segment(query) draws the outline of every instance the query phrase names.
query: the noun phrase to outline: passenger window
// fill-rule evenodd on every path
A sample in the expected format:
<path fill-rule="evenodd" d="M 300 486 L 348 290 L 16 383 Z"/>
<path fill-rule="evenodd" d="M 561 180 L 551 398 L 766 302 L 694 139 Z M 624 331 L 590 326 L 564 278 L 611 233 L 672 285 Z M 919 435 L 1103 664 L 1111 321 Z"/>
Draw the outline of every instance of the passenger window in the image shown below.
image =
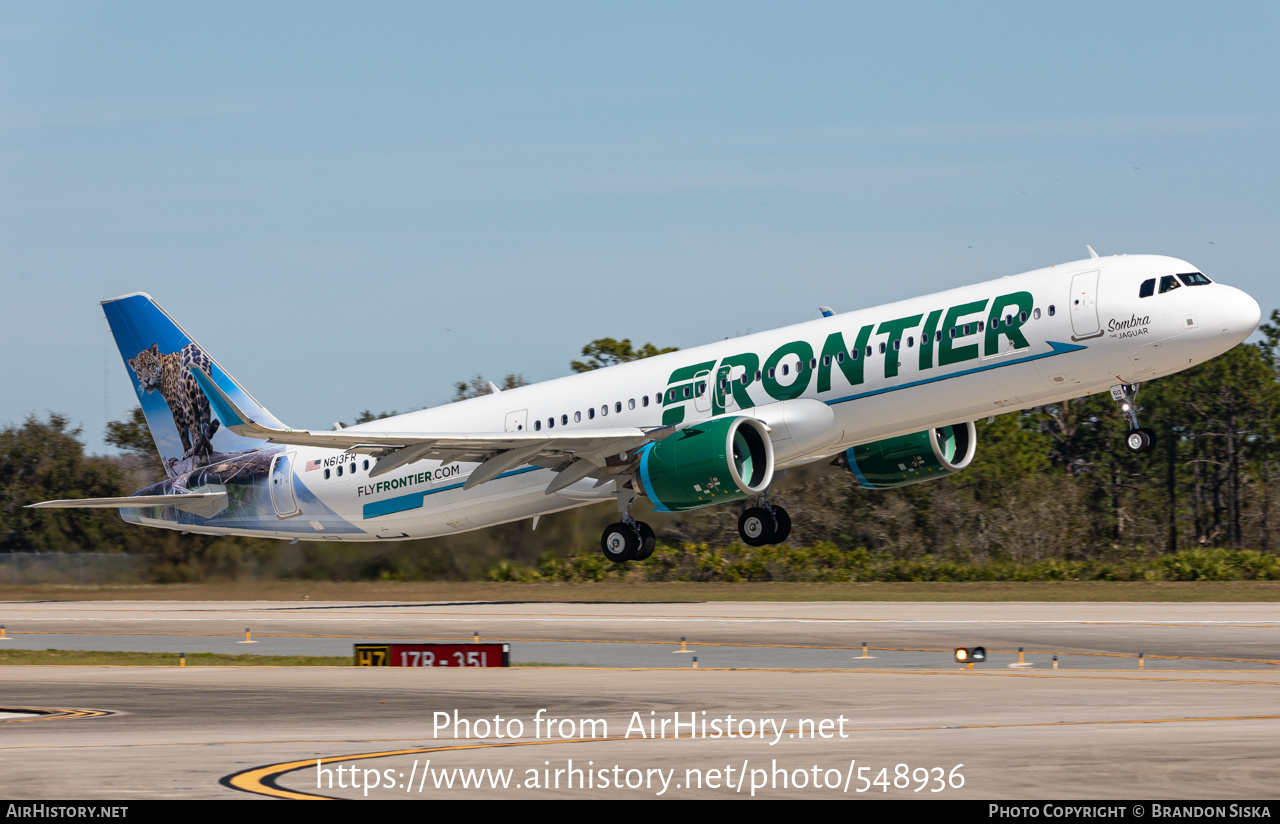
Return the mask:
<path fill-rule="evenodd" d="M 1155 291 L 1155 277 L 1144 281 L 1140 286 L 1139 295 L 1140 298 L 1146 298 L 1152 296 Z"/>
<path fill-rule="evenodd" d="M 790 368 L 788 364 L 782 364 L 782 374 L 785 376 L 789 375 Z"/>
<path fill-rule="evenodd" d="M 615 412 L 621 413 L 622 409 L 622 405 L 621 401 L 617 401 L 615 405 Z M 701 390 L 704 384 L 699 384 L 699 395 L 701 395 Z"/>
<path fill-rule="evenodd" d="M 582 417 L 582 413 L 579 411 L 575 411 L 574 416 L 575 423 L 581 422 Z"/>
<path fill-rule="evenodd" d="M 589 408 L 587 413 L 589 420 L 593 420 L 595 416 L 595 412 L 594 408 Z"/>
<path fill-rule="evenodd" d="M 908 348 L 912 348 L 914 345 L 914 338 L 910 335 L 907 340 L 907 344 Z"/>
<path fill-rule="evenodd" d="M 650 404 L 650 399 L 647 394 L 642 397 L 642 406 L 647 408 Z"/>
<path fill-rule="evenodd" d="M 758 383 L 761 379 L 761 372 L 760 370 L 756 370 L 755 375 L 755 379 Z"/>
<path fill-rule="evenodd" d="M 1000 321 L 998 317 L 993 317 L 990 321 L 991 329 L 998 329 L 1000 325 Z"/>
<path fill-rule="evenodd" d="M 609 408 L 607 404 L 601 407 L 601 416 L 603 417 L 608 415 Z M 674 401 L 674 396 L 673 399 Z"/>
<path fill-rule="evenodd" d="M 363 468 L 366 472 L 369 468 L 369 461 L 364 459 L 363 464 Z"/>
<path fill-rule="evenodd" d="M 554 422 L 554 417 L 550 417 L 552 418 L 548 418 L 547 424 L 549 429 L 554 427 L 555 423 Z"/>
<path fill-rule="evenodd" d="M 860 351 L 855 349 L 850 351 L 850 356 L 851 360 L 858 360 L 860 356 Z"/>
<path fill-rule="evenodd" d="M 325 469 L 324 472 L 324 477 L 326 480 L 330 479 L 331 475 L 331 470 L 329 469 Z"/>
<path fill-rule="evenodd" d="M 741 376 L 740 383 L 744 386 L 749 385 L 750 381 L 750 375 L 746 372 Z"/>
<path fill-rule="evenodd" d="M 349 470 L 350 474 L 355 474 L 356 470 L 356 464 L 352 463 Z"/>
<path fill-rule="evenodd" d="M 535 431 L 540 431 L 542 427 L 542 425 L 540 420 L 535 420 Z"/>
<path fill-rule="evenodd" d="M 873 353 L 873 349 L 869 344 L 866 348 L 865 352 L 867 357 L 871 357 Z"/>
<path fill-rule="evenodd" d="M 1019 314 L 1019 319 L 1020 323 L 1025 323 L 1028 319 L 1028 313 L 1024 311 Z"/>
<path fill-rule="evenodd" d="M 697 397 L 702 397 L 705 392 L 705 382 L 698 382 L 696 385 L 696 393 Z M 621 412 L 621 402 L 618 405 L 617 411 Z"/>
<path fill-rule="evenodd" d="M 948 330 L 949 332 L 949 337 L 953 339 L 956 337 L 956 331 L 957 331 L 955 327 L 953 327 Z"/>
<path fill-rule="evenodd" d="M 1177 280 L 1173 275 L 1168 275 L 1160 278 L 1159 293 L 1162 294 L 1181 287 Z"/>
<path fill-rule="evenodd" d="M 562 414 L 561 419 L 561 424 L 563 425 L 567 425 L 568 423 L 568 415 L 566 414 Z"/>
<path fill-rule="evenodd" d="M 1033 310 L 1033 318 L 1038 321 L 1041 317 L 1041 311 L 1038 307 Z"/>
<path fill-rule="evenodd" d="M 843 363 L 844 358 L 844 354 L 843 350 L 836 354 L 836 363 Z"/>
<path fill-rule="evenodd" d="M 886 344 L 882 341 L 878 346 L 879 352 L 882 356 L 886 351 Z"/>
<path fill-rule="evenodd" d="M 634 398 L 628 400 L 628 408 L 633 411 L 636 407 L 636 402 Z"/>
<path fill-rule="evenodd" d="M 342 465 L 338 465 L 336 469 L 336 472 L 338 477 L 342 477 L 343 473 L 343 467 Z"/>
<path fill-rule="evenodd" d="M 1056 310 L 1054 305 L 1049 305 L 1048 309 L 1048 313 L 1051 318 L 1056 314 Z"/>
<path fill-rule="evenodd" d="M 817 358 L 811 358 L 809 366 L 810 369 L 817 369 Z"/>

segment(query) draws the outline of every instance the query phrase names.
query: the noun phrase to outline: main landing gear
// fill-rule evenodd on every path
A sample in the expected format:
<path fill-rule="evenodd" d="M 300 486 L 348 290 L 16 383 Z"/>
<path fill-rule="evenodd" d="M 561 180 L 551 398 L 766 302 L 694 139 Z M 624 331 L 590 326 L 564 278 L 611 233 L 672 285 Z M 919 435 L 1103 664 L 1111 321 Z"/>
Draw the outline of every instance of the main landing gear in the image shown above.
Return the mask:
<path fill-rule="evenodd" d="M 603 531 L 601 539 L 601 550 L 605 557 L 612 562 L 621 563 L 634 560 L 639 561 L 648 559 L 656 549 L 656 536 L 649 524 L 633 519 L 630 513 L 636 494 L 632 489 L 619 489 L 619 510 L 623 517 L 621 521 L 611 524 Z"/>
<path fill-rule="evenodd" d="M 769 504 L 762 499 L 762 505 L 749 508 L 743 512 L 739 519 L 738 529 L 743 542 L 750 546 L 756 547 L 785 542 L 791 531 L 791 520 L 786 510 L 779 506 Z"/>
<path fill-rule="evenodd" d="M 656 548 L 656 537 L 652 529 L 647 523 L 633 520 L 612 523 L 604 530 L 601 540 L 601 550 L 606 558 L 616 563 L 622 563 L 633 560 L 642 561 L 650 557 Z"/>
<path fill-rule="evenodd" d="M 1139 427 L 1137 413 L 1141 409 L 1136 403 L 1136 398 L 1141 384 L 1120 384 L 1110 388 L 1110 392 L 1113 398 L 1120 406 L 1122 412 L 1129 424 L 1129 430 L 1125 437 L 1125 446 L 1128 451 L 1135 454 L 1146 452 L 1154 446 L 1156 441 L 1154 432 L 1148 429 Z"/>

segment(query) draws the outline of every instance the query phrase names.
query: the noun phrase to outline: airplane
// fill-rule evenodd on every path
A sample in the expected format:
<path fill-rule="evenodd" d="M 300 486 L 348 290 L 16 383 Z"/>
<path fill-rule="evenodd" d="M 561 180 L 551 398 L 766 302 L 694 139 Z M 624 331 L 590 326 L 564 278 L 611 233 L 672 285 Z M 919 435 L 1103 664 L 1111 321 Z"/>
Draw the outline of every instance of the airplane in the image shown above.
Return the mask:
<path fill-rule="evenodd" d="M 116 507 L 127 522 L 208 535 L 239 535 L 313 541 L 375 541 L 435 537 L 529 518 L 612 500 L 620 516 L 600 536 L 603 556 L 617 563 L 647 559 L 657 545 L 653 528 L 630 515 L 634 501 L 644 496 L 658 512 L 680 512 L 740 501 L 739 536 L 751 547 L 782 543 L 791 532 L 790 514 L 768 499 L 772 482 L 788 469 L 817 461 L 837 463 L 855 486 L 874 491 L 945 477 L 968 467 L 978 446 L 973 420 L 1109 391 L 1129 424 L 1123 446 L 1136 454 L 1152 448 L 1154 435 L 1139 425 L 1137 395 L 1142 382 L 1181 371 L 1225 352 L 1252 335 L 1262 317 L 1258 302 L 1239 289 L 1212 281 L 1186 260 L 1154 255 L 1099 256 L 1088 246 L 1089 258 L 872 308 L 838 314 L 825 306 L 815 320 L 525 386 L 433 408 L 331 430 L 296 430 L 278 421 L 145 293 L 116 297 L 101 303 L 169 477 L 128 497 L 42 502 L 38 508 Z"/>

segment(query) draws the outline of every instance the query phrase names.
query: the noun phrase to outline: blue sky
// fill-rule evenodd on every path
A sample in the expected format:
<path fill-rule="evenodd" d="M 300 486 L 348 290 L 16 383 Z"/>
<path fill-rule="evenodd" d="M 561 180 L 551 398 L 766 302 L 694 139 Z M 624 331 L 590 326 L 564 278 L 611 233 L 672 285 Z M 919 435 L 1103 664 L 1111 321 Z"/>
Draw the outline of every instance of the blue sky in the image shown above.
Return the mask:
<path fill-rule="evenodd" d="M 535 381 L 563 375 L 586 342 L 607 335 L 682 347 L 808 319 L 822 303 L 843 311 L 1080 258 L 1087 242 L 1102 254 L 1151 252 L 1185 257 L 1211 276 L 1250 291 L 1268 313 L 1280 305 L 1280 169 L 1276 150 L 1280 111 L 1280 4 L 1204 4 L 504 3 L 0 4 L 0 346 L 0 423 L 54 409 L 80 423 L 92 451 L 103 451 L 102 426 L 134 405 L 128 374 L 113 351 L 98 300 L 146 290 L 279 418 L 293 426 L 326 427 L 365 408 L 405 410 L 447 401 L 455 380 L 518 371 Z"/>

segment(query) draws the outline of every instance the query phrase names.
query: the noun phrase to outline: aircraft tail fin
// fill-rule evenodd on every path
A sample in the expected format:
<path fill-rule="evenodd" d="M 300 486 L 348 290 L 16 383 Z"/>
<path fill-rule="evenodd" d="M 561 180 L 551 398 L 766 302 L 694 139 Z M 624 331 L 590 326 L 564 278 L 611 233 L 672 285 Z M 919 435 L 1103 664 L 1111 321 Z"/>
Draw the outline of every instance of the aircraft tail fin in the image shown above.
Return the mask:
<path fill-rule="evenodd" d="M 190 371 L 192 366 L 202 369 L 241 408 L 263 423 L 283 428 L 279 421 L 247 392 L 148 295 L 137 293 L 102 301 L 102 306 L 123 360 L 135 382 L 134 387 L 166 470 L 171 477 L 209 463 L 216 455 L 254 450 L 264 446 L 261 440 L 243 437 L 223 426 Z"/>

